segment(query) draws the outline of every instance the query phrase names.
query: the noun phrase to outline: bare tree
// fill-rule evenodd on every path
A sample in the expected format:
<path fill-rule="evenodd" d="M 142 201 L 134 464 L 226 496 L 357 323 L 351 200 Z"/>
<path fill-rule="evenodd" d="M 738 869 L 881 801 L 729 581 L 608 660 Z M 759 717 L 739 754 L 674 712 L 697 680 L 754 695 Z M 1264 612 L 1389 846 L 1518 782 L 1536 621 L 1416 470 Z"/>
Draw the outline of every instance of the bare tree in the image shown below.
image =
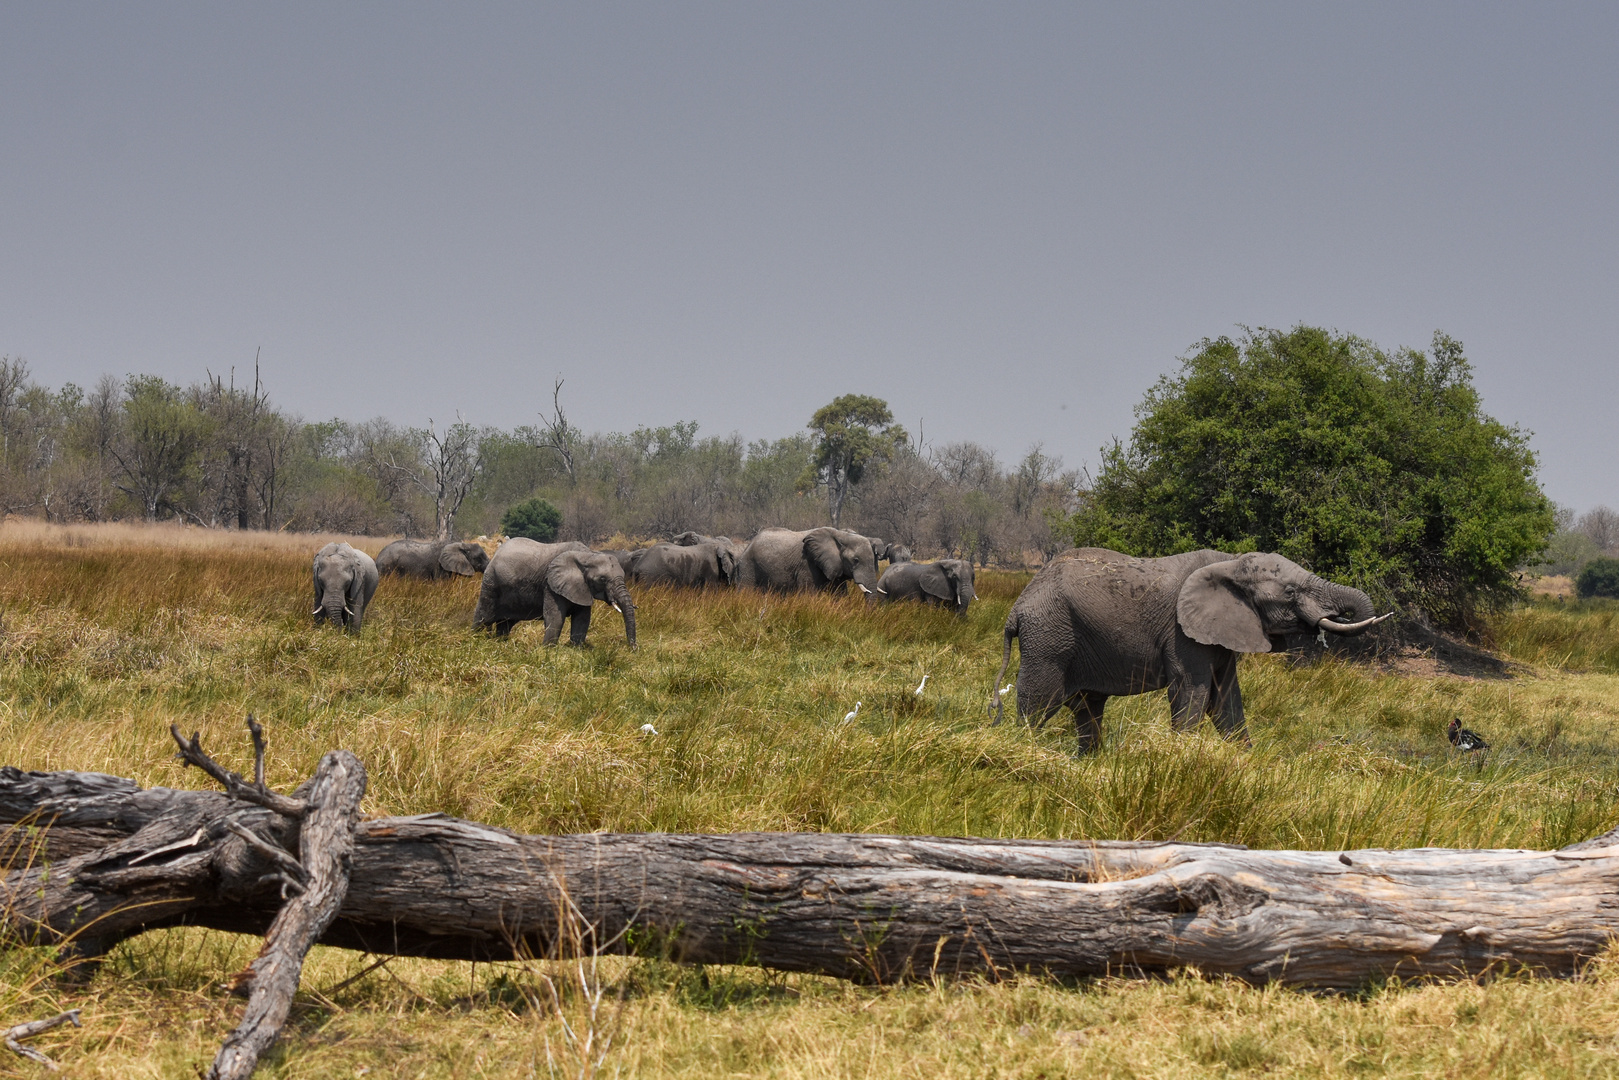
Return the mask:
<path fill-rule="evenodd" d="M 540 448 L 553 450 L 558 454 L 571 486 L 578 483 L 576 455 L 581 435 L 578 429 L 570 424 L 560 403 L 560 391 L 565 381 L 558 377 L 553 388 L 553 410 L 551 415 L 540 413 L 542 425 L 536 432 L 535 445 Z"/>
<path fill-rule="evenodd" d="M 205 383 L 192 392 L 197 409 L 210 419 L 210 443 L 202 462 L 205 519 L 200 513 L 188 514 L 199 523 L 214 528 L 232 523 L 238 529 L 252 528 L 256 516 L 265 527 L 270 527 L 264 504 L 266 494 L 273 506 L 275 493 L 274 428 L 281 426 L 262 383 L 256 356 L 252 389 L 235 387 L 233 368 L 228 382 L 222 377 L 208 373 Z M 261 476 L 268 468 L 270 477 Z"/>
<path fill-rule="evenodd" d="M 1604 505 L 1600 505 L 1587 512 L 1578 519 L 1575 529 L 1589 537 L 1603 553 L 1613 553 L 1619 550 L 1619 513 Z"/>
<path fill-rule="evenodd" d="M 434 500 L 437 540 L 452 540 L 454 518 L 478 474 L 481 465 L 480 432 L 458 416 L 458 420 L 439 433 L 430 418 L 426 428 L 412 431 L 420 448 L 420 469 L 392 458 L 387 464 Z"/>

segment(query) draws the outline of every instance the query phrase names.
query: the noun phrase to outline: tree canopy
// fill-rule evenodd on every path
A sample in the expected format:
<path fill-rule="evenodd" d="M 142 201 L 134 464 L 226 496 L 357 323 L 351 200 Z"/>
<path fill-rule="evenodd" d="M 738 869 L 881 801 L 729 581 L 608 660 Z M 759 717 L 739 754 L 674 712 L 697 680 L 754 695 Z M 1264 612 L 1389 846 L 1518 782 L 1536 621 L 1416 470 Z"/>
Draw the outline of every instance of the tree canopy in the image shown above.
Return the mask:
<path fill-rule="evenodd" d="M 886 460 L 909 439 L 904 428 L 896 423 L 886 401 L 871 396 L 850 394 L 841 396 L 815 412 L 808 425 L 816 439 L 810 473 L 815 482 L 827 488 L 832 525 L 838 526 L 851 485 L 859 483 L 872 463 Z"/>
<path fill-rule="evenodd" d="M 1140 404 L 1130 441 L 1105 448 L 1090 503 L 1069 520 L 1076 544 L 1110 547 L 1142 556 L 1202 549 L 1277 551 L 1317 573 L 1363 588 L 1380 601 L 1414 605 L 1447 624 L 1465 624 L 1475 607 L 1511 593 L 1514 570 L 1541 550 L 1554 529 L 1553 508 L 1538 486 L 1527 433 L 1484 414 L 1460 343 L 1438 332 L 1428 353 L 1407 349 L 1390 356 L 1360 338 L 1302 326 L 1289 331 L 1256 330 L 1239 339 L 1204 339 L 1176 375 L 1163 377 Z"/>

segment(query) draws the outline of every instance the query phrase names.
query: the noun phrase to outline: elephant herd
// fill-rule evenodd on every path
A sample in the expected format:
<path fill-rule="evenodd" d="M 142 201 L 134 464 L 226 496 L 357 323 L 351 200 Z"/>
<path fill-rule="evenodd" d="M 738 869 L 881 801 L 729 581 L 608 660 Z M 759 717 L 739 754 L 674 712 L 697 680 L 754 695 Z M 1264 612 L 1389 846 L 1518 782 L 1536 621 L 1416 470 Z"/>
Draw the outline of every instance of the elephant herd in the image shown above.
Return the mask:
<path fill-rule="evenodd" d="M 594 551 L 578 541 L 546 544 L 519 537 L 504 541 L 491 558 L 478 543 L 405 539 L 388 544 L 375 560 L 346 543 L 329 543 L 314 556 L 315 624 L 332 621 L 357 634 L 381 575 L 396 574 L 433 580 L 482 574 L 482 583 L 472 625 L 506 637 L 517 622 L 539 619 L 545 624 L 544 644 L 555 644 L 566 621 L 571 645 L 584 645 L 595 600 L 607 602 L 623 615 L 627 642 L 635 644 L 635 608 L 626 586 L 630 582 L 698 588 L 753 588 L 781 592 L 841 590 L 851 582 L 870 600 L 912 599 L 947 606 L 964 618 L 974 596 L 971 564 L 957 560 L 914 565 L 909 548 L 845 530 L 824 527 L 800 532 L 768 527 L 741 548 L 728 538 L 685 532 L 667 542 L 632 551 Z M 876 567 L 883 558 L 891 563 L 880 579 Z"/>
<path fill-rule="evenodd" d="M 1022 657 L 1016 677 L 1017 715 L 1040 727 L 1065 705 L 1073 714 L 1081 754 L 1100 745 L 1102 708 L 1109 697 L 1167 690 L 1173 727 L 1189 731 L 1207 715 L 1227 738 L 1247 739 L 1237 664 L 1238 655 L 1281 649 L 1288 634 L 1355 635 L 1382 621 L 1364 592 L 1320 578 L 1280 555 L 1203 550 L 1160 558 L 1139 558 L 1100 548 L 1075 548 L 1046 563 L 1016 599 L 1003 628 L 1003 678 L 1016 640 Z M 314 559 L 315 622 L 335 621 L 357 633 L 381 572 L 432 578 L 483 573 L 473 625 L 505 636 L 519 620 L 543 619 L 546 645 L 556 643 L 567 620 L 570 644 L 584 645 L 594 601 L 602 600 L 621 612 L 629 645 L 635 645 L 635 609 L 626 582 L 706 588 L 747 588 L 784 592 L 841 590 L 852 582 L 869 601 L 915 600 L 945 606 L 964 618 L 975 595 L 971 563 L 949 559 L 917 564 L 904 547 L 833 527 L 799 531 L 768 527 L 746 544 L 690 533 L 636 551 L 593 551 L 582 543 L 544 544 L 521 538 L 506 540 L 490 558 L 478 544 L 406 540 L 387 545 L 377 561 L 344 543 L 327 544 Z M 998 724 L 1004 691 L 995 691 L 990 703 Z M 885 557 L 890 565 L 879 577 L 876 566 Z"/>

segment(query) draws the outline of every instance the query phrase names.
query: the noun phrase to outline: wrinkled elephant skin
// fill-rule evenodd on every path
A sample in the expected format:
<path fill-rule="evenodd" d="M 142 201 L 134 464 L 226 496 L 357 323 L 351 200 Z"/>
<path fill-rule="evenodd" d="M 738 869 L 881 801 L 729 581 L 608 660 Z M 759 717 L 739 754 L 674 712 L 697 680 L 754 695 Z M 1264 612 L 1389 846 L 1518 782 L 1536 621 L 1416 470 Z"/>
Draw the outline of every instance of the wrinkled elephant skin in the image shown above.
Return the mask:
<path fill-rule="evenodd" d="M 517 622 L 540 618 L 545 622 L 544 645 L 556 644 L 565 620 L 570 624 L 569 644 L 584 646 L 595 600 L 612 604 L 623 616 L 627 641 L 632 648 L 636 645 L 635 607 L 626 588 L 624 571 L 618 560 L 610 554 L 592 551 L 582 543 L 543 544 L 523 538 L 512 538 L 501 545 L 485 570 L 473 623 L 474 628 L 493 626 L 498 636 L 505 637 Z"/>
<path fill-rule="evenodd" d="M 962 618 L 966 617 L 971 603 L 976 597 L 974 589 L 974 573 L 971 564 L 963 560 L 944 559 L 931 563 L 900 562 L 891 564 L 879 581 L 878 591 L 885 603 L 903 600 L 913 600 L 945 606 Z"/>
<path fill-rule="evenodd" d="M 378 573 L 376 564 L 369 555 L 343 542 L 325 544 L 313 559 L 314 623 L 318 626 L 328 621 L 341 625 L 350 633 L 358 634 L 361 630 L 366 609 L 377 587 Z"/>
<path fill-rule="evenodd" d="M 1041 569 L 1015 602 L 1004 627 L 1003 678 L 1014 639 L 1019 643 L 1021 662 L 1017 678 L 1017 714 L 1041 725 L 1066 703 L 1073 710 L 1081 752 L 1099 745 L 1101 715 L 1107 698 L 1167 689 L 1174 728 L 1188 731 L 1209 714 L 1225 737 L 1247 739 L 1237 666 L 1239 652 L 1268 652 L 1283 635 L 1314 632 L 1357 633 L 1374 622 L 1370 599 L 1361 591 L 1323 580 L 1279 555 L 1255 552 L 1238 556 L 1207 550 L 1154 559 L 1139 559 L 1101 548 L 1071 549 Z"/>
<path fill-rule="evenodd" d="M 378 571 L 381 575 L 396 574 L 435 580 L 456 576 L 474 576 L 487 569 L 489 557 L 481 545 L 471 542 L 434 541 L 405 539 L 393 542 L 383 548 L 376 560 Z"/>

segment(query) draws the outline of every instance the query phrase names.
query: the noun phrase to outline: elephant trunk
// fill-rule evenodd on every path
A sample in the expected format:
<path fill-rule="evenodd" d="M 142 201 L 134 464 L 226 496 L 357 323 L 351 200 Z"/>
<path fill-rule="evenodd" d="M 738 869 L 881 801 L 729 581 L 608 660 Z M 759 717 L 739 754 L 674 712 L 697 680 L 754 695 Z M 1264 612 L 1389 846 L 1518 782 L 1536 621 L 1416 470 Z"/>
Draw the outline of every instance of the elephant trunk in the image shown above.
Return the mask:
<path fill-rule="evenodd" d="M 620 583 L 615 585 L 610 589 L 611 602 L 619 609 L 624 621 L 627 643 L 632 649 L 636 647 L 636 634 L 635 607 L 626 587 Z"/>
<path fill-rule="evenodd" d="M 1323 614 L 1317 618 L 1316 625 L 1323 630 L 1341 634 L 1357 634 L 1389 616 L 1376 616 L 1371 600 L 1365 593 L 1357 589 L 1316 578 L 1313 583 L 1322 602 Z"/>
<path fill-rule="evenodd" d="M 327 620 L 341 624 L 345 621 L 344 616 L 347 609 L 345 596 L 342 590 L 328 585 L 323 590 L 320 608 L 320 613 Z"/>

